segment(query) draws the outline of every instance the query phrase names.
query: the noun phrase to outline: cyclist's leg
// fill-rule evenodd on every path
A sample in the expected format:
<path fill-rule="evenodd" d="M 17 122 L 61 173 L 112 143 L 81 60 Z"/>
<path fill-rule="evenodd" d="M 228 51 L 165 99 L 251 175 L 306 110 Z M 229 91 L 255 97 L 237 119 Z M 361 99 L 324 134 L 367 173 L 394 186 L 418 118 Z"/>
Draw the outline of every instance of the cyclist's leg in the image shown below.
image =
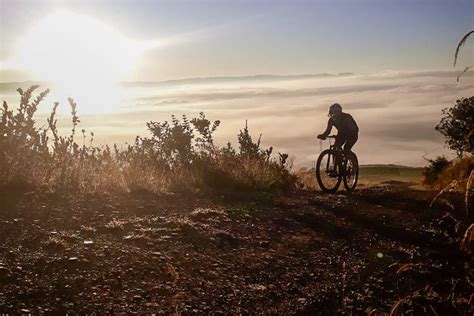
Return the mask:
<path fill-rule="evenodd" d="M 347 159 L 348 156 L 349 158 L 352 153 L 351 149 L 357 141 L 358 140 L 358 136 L 357 134 L 347 138 L 346 142 L 345 142 L 343 150 L 344 150 L 344 154 Z M 347 162 L 347 160 L 345 159 L 343 168 L 345 170 Z"/>
<path fill-rule="evenodd" d="M 356 134 L 352 136 L 347 138 L 344 145 L 344 150 L 346 153 L 350 153 L 353 146 L 354 146 L 358 139 L 358 134 Z"/>
<path fill-rule="evenodd" d="M 342 136 L 344 135 L 338 134 L 335 139 L 335 146 L 338 148 L 342 148 L 342 147 L 346 141 L 346 137 Z"/>
<path fill-rule="evenodd" d="M 338 134 L 336 137 L 335 141 L 335 145 L 337 149 L 342 150 L 343 147 L 347 141 L 347 139 L 344 135 Z M 335 165 L 338 167 L 341 162 L 341 152 L 337 152 L 335 158 Z"/>

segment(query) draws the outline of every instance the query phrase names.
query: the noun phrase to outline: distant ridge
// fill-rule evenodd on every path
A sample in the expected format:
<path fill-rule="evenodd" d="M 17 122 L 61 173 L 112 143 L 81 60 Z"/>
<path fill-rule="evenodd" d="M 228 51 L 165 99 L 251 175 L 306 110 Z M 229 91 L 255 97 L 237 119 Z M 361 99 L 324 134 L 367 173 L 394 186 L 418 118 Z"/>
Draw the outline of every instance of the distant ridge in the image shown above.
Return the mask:
<path fill-rule="evenodd" d="M 424 167 L 418 166 L 410 166 L 391 164 L 363 164 L 365 165 L 360 165 L 360 168 L 392 168 L 411 169 L 419 169 Z"/>
<path fill-rule="evenodd" d="M 162 81 L 138 81 L 122 82 L 122 85 L 129 86 L 145 86 L 168 85 L 190 84 L 203 83 L 231 82 L 250 81 L 269 81 L 292 80 L 315 78 L 337 77 L 346 76 L 351 76 L 355 74 L 348 72 L 344 73 L 332 74 L 327 73 L 315 74 L 287 75 L 264 75 L 242 76 L 232 76 L 210 77 L 200 77 L 179 79 Z"/>

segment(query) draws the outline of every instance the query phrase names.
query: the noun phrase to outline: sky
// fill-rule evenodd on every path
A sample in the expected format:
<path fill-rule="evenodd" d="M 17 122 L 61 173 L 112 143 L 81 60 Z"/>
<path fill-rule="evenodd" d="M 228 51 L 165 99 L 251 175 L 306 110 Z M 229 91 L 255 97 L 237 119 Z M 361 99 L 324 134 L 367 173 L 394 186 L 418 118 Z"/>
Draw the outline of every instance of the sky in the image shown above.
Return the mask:
<path fill-rule="evenodd" d="M 124 1 L 46 1 L 0 0 L 0 99 L 13 106 L 18 104 L 17 87 L 25 88 L 35 80 L 52 91 L 39 110 L 38 123 L 44 121 L 54 101 L 60 101 L 60 127 L 66 135 L 70 129 L 66 98 L 71 95 L 77 102 L 82 128 L 94 132 L 96 144 L 132 142 L 136 135 L 147 135 L 145 122 L 168 120 L 172 114 L 194 117 L 203 110 L 210 119 L 223 121 L 216 134 L 218 144 L 236 143 L 236 136 L 247 120 L 255 137 L 262 133 L 262 144 L 294 157 L 296 166 L 311 166 L 323 145 L 314 137 L 325 129 L 328 105 L 338 101 L 359 123 L 361 138 L 354 148 L 362 164 L 389 163 L 417 166 L 427 164 L 423 156 L 452 155 L 444 146 L 442 136 L 433 129 L 441 117 L 441 110 L 460 98 L 474 95 L 474 71 L 469 71 L 456 85 L 456 77 L 465 67 L 474 65 L 474 37 L 469 39 L 461 51 L 457 66 L 453 69 L 454 50 L 460 38 L 474 27 L 474 1 L 403 0 L 239 1 Z M 257 75 L 275 75 L 275 77 L 252 77 Z"/>
<path fill-rule="evenodd" d="M 152 81 L 192 77 L 233 76 L 264 74 L 336 73 L 343 72 L 366 73 L 388 70 L 417 70 L 444 69 L 450 67 L 454 48 L 460 37 L 474 26 L 474 0 L 322 0 L 304 1 L 254 0 L 250 1 L 234 0 L 196 1 L 90 0 L 74 1 L 0 0 L 0 37 L 1 41 L 0 60 L 5 61 L 15 54 L 15 44 L 37 22 L 55 10 L 62 9 L 89 16 L 109 25 L 128 38 L 146 41 L 158 41 L 164 39 L 174 39 L 174 44 L 147 50 L 127 80 Z M 14 71 L 3 69 L 1 81 L 19 81 L 25 78 Z M 464 57 L 472 55 L 466 50 Z"/>

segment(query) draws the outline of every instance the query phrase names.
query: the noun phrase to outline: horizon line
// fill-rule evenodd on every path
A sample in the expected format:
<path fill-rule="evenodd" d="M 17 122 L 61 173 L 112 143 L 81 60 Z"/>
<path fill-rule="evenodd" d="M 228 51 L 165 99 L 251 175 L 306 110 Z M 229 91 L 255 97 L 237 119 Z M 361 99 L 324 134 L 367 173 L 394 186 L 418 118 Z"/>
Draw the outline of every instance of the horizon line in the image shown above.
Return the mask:
<path fill-rule="evenodd" d="M 199 81 L 222 80 L 227 80 L 270 79 L 292 79 L 290 78 L 299 79 L 317 77 L 342 77 L 346 76 L 388 74 L 392 73 L 411 74 L 422 74 L 447 73 L 455 75 L 462 71 L 458 69 L 446 69 L 418 70 L 397 70 L 389 69 L 377 72 L 369 73 L 357 73 L 349 72 L 329 73 L 325 72 L 321 73 L 284 74 L 265 74 L 243 75 L 231 75 L 227 76 L 223 75 L 209 76 L 185 77 L 175 79 L 155 80 L 128 80 L 116 82 L 116 84 L 169 84 L 178 83 L 186 81 Z M 31 80 L 15 81 L 0 81 L 0 84 L 13 84 L 36 83 L 47 83 L 50 81 L 44 80 Z M 463 76 L 474 76 L 474 72 L 468 72 Z"/>

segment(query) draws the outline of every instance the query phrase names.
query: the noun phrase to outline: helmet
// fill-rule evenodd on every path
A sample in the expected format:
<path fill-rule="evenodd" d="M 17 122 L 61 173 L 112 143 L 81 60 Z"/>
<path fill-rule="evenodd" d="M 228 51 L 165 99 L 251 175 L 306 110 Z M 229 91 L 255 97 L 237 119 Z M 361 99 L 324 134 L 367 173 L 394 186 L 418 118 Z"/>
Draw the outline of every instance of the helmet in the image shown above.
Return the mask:
<path fill-rule="evenodd" d="M 329 108 L 329 116 L 331 116 L 335 114 L 338 114 L 342 112 L 342 107 L 339 103 L 336 103 L 332 104 Z"/>

